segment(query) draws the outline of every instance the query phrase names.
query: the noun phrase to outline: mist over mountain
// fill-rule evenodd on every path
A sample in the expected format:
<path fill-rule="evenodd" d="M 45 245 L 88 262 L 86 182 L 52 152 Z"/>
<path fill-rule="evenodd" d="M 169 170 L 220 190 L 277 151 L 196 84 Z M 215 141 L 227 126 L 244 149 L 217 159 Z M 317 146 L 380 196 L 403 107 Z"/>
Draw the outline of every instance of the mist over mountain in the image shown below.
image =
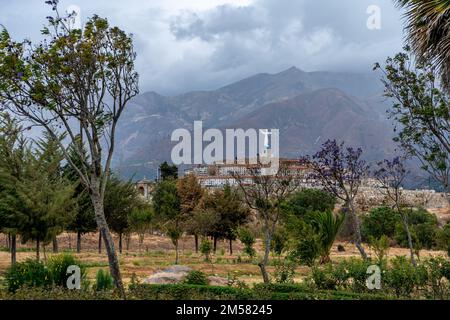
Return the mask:
<path fill-rule="evenodd" d="M 364 74 L 321 72 L 305 72 L 294 67 L 277 74 L 258 74 L 213 91 L 196 91 L 174 96 L 164 96 L 154 92 L 145 93 L 135 98 L 125 111 L 119 124 L 114 168 L 123 176 L 140 178 L 144 175 L 152 177 L 158 164 L 163 161 L 170 161 L 170 153 L 175 143 L 170 142 L 170 137 L 174 129 L 184 128 L 192 131 L 194 122 L 202 119 L 204 128 L 231 128 L 280 129 L 280 156 L 295 158 L 301 155 L 315 153 L 328 138 L 342 140 L 350 145 L 363 148 L 367 161 L 375 161 L 393 154 L 394 150 L 392 125 L 387 119 L 385 110 L 389 107 L 382 96 L 383 88 L 377 74 Z"/>

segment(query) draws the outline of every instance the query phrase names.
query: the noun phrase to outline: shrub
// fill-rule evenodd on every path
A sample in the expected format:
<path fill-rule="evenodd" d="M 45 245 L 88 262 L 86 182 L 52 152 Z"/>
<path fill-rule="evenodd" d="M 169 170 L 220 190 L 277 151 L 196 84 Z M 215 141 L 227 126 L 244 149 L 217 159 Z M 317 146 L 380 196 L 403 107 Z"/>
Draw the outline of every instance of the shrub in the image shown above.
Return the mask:
<path fill-rule="evenodd" d="M 333 211 L 336 203 L 336 198 L 329 193 L 321 190 L 313 189 L 308 189 L 297 192 L 293 195 L 287 202 L 283 207 L 283 211 L 288 215 L 292 214 L 298 217 L 304 217 L 308 212 L 315 211 L 325 212 L 326 211 Z"/>
<path fill-rule="evenodd" d="M 320 257 L 322 252 L 320 242 L 320 235 L 316 234 L 316 233 L 310 225 L 304 224 L 302 228 L 299 232 L 299 236 L 295 242 L 294 247 L 290 255 L 293 260 L 298 261 L 302 265 L 313 266 L 318 258 Z"/>
<path fill-rule="evenodd" d="M 289 283 L 289 284 L 294 283 L 294 279 L 296 266 L 296 263 L 288 259 L 279 259 L 275 261 L 274 260 L 275 271 L 274 276 L 275 274 L 275 279 L 276 283 L 284 284 Z"/>
<path fill-rule="evenodd" d="M 17 263 L 9 268 L 6 273 L 5 276 L 6 285 L 9 292 L 16 292 L 19 288 L 26 287 L 41 287 L 48 288 L 53 285 L 53 278 L 51 273 L 48 269 L 44 264 L 44 263 L 33 259 L 29 259 L 21 263 Z"/>
<path fill-rule="evenodd" d="M 102 291 L 108 291 L 113 289 L 114 287 L 114 282 L 112 277 L 109 272 L 102 270 L 104 269 L 99 269 L 96 275 L 96 281 L 94 285 L 94 290 L 99 292 Z"/>
<path fill-rule="evenodd" d="M 253 247 L 254 244 L 256 240 L 254 235 L 253 234 L 249 229 L 245 228 L 241 228 L 238 233 L 239 239 L 242 243 L 244 246 L 244 253 L 246 253 L 250 258 L 254 257 L 256 253 Z"/>
<path fill-rule="evenodd" d="M 211 241 L 210 241 L 205 238 L 206 239 L 202 239 L 200 246 L 200 251 L 205 257 L 205 261 L 208 261 L 208 263 L 211 259 L 212 244 Z"/>
<path fill-rule="evenodd" d="M 390 238 L 394 237 L 395 232 L 397 223 L 400 222 L 400 218 L 398 214 L 393 210 L 387 207 L 381 207 L 372 209 L 368 215 L 363 216 L 361 226 L 361 231 L 363 239 L 366 241 L 371 237 L 378 239 L 384 235 Z"/>
<path fill-rule="evenodd" d="M 420 209 L 414 210 L 407 211 L 407 217 L 410 228 L 411 235 L 413 239 L 413 243 L 416 247 L 430 249 L 436 245 L 436 237 L 439 230 L 438 227 L 438 222 L 436 216 L 428 212 L 424 209 Z M 403 225 L 400 221 L 396 226 L 395 238 L 398 243 L 403 247 L 408 247 L 408 242 L 406 232 L 404 229 Z"/>
<path fill-rule="evenodd" d="M 431 297 L 434 299 L 450 299 L 450 261 L 445 259 L 441 257 L 433 258 L 426 261 L 425 265 L 427 269 L 428 281 L 429 288 L 431 289 Z"/>
<path fill-rule="evenodd" d="M 437 231 L 436 238 L 436 244 L 439 249 L 445 250 L 449 252 L 450 254 L 450 223 L 447 223 L 443 228 L 443 229 Z"/>
<path fill-rule="evenodd" d="M 392 266 L 386 270 L 383 276 L 383 282 L 387 288 L 387 289 L 392 291 L 399 297 L 410 297 L 414 291 L 425 285 L 426 285 L 427 273 L 426 268 L 423 266 L 414 267 L 410 261 L 405 256 L 397 256 L 392 261 Z"/>
<path fill-rule="evenodd" d="M 208 285 L 209 283 L 209 281 L 207 277 L 203 272 L 199 271 L 189 271 L 184 281 L 185 284 L 196 285 Z"/>
<path fill-rule="evenodd" d="M 388 236 L 384 235 L 377 239 L 372 236 L 369 237 L 369 243 L 372 250 L 373 250 L 377 260 L 377 263 L 381 266 L 383 266 L 387 261 L 387 256 L 389 249 L 389 241 Z"/>
<path fill-rule="evenodd" d="M 64 253 L 59 255 L 51 257 L 47 265 L 47 266 L 52 276 L 54 285 L 62 287 L 66 287 L 67 280 L 70 275 L 71 274 L 67 275 L 67 270 L 69 266 L 77 265 L 81 270 L 81 275 L 82 279 L 85 278 L 85 267 L 72 255 L 68 253 Z"/>

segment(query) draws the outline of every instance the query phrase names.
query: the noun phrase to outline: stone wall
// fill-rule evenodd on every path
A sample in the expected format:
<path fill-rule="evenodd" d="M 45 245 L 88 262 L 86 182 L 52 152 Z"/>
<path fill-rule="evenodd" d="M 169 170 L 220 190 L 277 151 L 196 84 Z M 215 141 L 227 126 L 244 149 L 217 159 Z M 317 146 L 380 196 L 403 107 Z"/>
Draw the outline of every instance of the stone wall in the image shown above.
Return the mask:
<path fill-rule="evenodd" d="M 433 190 L 403 190 L 403 200 L 407 206 L 416 207 L 423 207 L 427 209 L 446 208 L 449 206 L 448 198 L 445 194 L 437 192 Z M 381 205 L 388 205 L 389 203 L 385 195 L 382 194 L 378 188 L 368 187 L 361 187 L 357 197 L 356 202 L 360 210 L 367 211 L 374 207 L 378 207 Z"/>

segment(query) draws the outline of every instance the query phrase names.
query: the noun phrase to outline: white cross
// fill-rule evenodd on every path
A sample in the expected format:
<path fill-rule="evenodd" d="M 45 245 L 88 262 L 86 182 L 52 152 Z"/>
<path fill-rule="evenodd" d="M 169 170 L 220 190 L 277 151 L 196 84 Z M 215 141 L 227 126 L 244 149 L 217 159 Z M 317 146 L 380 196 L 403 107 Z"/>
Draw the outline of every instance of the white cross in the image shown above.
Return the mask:
<path fill-rule="evenodd" d="M 269 147 L 269 135 L 272 135 L 272 132 L 268 132 L 270 131 L 266 129 L 267 130 L 260 130 L 260 133 L 264 135 L 264 146 L 267 150 Z"/>

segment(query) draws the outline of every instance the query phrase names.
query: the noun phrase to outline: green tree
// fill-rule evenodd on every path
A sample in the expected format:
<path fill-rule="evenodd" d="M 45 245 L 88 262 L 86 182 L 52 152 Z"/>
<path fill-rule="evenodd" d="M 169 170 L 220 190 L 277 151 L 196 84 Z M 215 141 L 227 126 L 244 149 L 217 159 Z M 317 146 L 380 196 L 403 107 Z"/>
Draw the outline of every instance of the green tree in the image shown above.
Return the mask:
<path fill-rule="evenodd" d="M 146 203 L 142 203 L 134 208 L 131 212 L 128 218 L 128 222 L 130 230 L 137 233 L 139 238 L 139 247 L 141 247 L 144 242 L 144 238 L 146 233 L 152 228 L 154 221 L 154 210 L 152 206 Z"/>
<path fill-rule="evenodd" d="M 169 179 L 159 183 L 155 189 L 153 196 L 153 204 L 155 211 L 155 217 L 161 228 L 170 238 L 175 248 L 176 253 L 175 264 L 178 264 L 179 258 L 179 254 L 178 249 L 179 241 L 183 233 L 185 219 L 181 212 L 180 203 L 176 181 Z"/>
<path fill-rule="evenodd" d="M 299 217 L 304 217 L 308 212 L 315 211 L 325 212 L 326 211 L 333 211 L 336 203 L 336 198 L 331 194 L 325 191 L 316 189 L 306 189 L 297 192 L 290 197 L 283 206 L 285 214 L 292 214 Z"/>
<path fill-rule="evenodd" d="M 194 174 L 190 174 L 178 180 L 177 184 L 177 188 L 180 200 L 180 205 L 181 213 L 188 219 L 193 219 L 194 210 L 195 210 L 204 195 L 204 191 Z M 196 228 L 189 228 L 189 226 L 193 226 L 196 224 L 187 224 L 187 228 L 186 231 L 193 235 L 195 240 L 195 248 L 197 254 L 199 247 L 198 244 L 198 232 Z"/>
<path fill-rule="evenodd" d="M 392 108 L 388 111 L 392 119 L 396 121 L 395 131 L 398 133 L 395 139 L 405 151 L 408 156 L 414 157 L 420 161 L 422 169 L 428 172 L 434 179 L 440 183 L 444 192 L 448 192 L 449 185 L 450 165 L 450 104 L 447 93 L 439 89 L 439 84 L 436 79 L 435 70 L 431 64 L 424 61 L 413 62 L 409 52 L 409 48 L 405 48 L 406 52 L 397 54 L 394 58 L 388 58 L 384 69 L 377 63 L 374 69 L 380 69 L 383 73 L 382 80 L 385 86 L 385 96 L 393 100 Z"/>
<path fill-rule="evenodd" d="M 161 177 L 161 180 L 174 179 L 178 179 L 178 167 L 175 165 L 170 165 L 166 162 L 165 162 L 161 164 L 159 168 Z"/>
<path fill-rule="evenodd" d="M 86 21 L 83 30 L 71 28 L 69 21 L 72 17 L 59 15 L 58 0 L 45 1 L 53 8 L 54 16 L 48 17 L 48 26 L 42 30 L 44 40 L 36 45 L 27 40 L 19 42 L 12 40 L 7 30 L 3 28 L 0 37 L 0 103 L 18 116 L 47 131 L 55 140 L 62 133 L 66 133 L 66 141 L 59 143 L 65 159 L 76 171 L 84 187 L 88 190 L 94 208 L 96 221 L 104 242 L 108 256 L 110 271 L 120 295 L 125 297 L 117 256 L 104 212 L 104 197 L 114 152 L 117 124 L 128 102 L 139 93 L 138 84 L 138 75 L 134 69 L 135 54 L 132 38 L 119 28 L 109 26 L 108 21 L 95 15 Z M 82 152 L 75 142 L 77 138 L 73 128 L 80 128 L 83 133 L 89 155 L 84 158 Z M 81 166 L 73 163 L 68 151 L 69 146 L 73 146 L 82 161 Z"/>
<path fill-rule="evenodd" d="M 63 174 L 65 178 L 72 182 L 75 186 L 74 198 L 77 204 L 74 217 L 67 226 L 67 230 L 77 233 L 77 252 L 80 253 L 82 245 L 82 235 L 95 231 L 97 227 L 94 210 L 88 191 L 83 185 L 80 180 L 79 177 L 73 167 L 67 163 L 63 168 Z M 77 166 L 81 165 L 81 160 L 78 156 L 78 154 L 73 147 L 69 150 L 69 154 L 72 160 Z M 83 146 L 79 146 L 84 155 L 83 158 L 87 156 L 87 152 Z M 76 143 L 81 143 L 81 136 L 79 139 Z"/>
<path fill-rule="evenodd" d="M 23 244 L 32 239 L 36 244 L 36 255 L 38 261 L 40 258 L 40 245 L 43 244 L 44 246 L 52 241 L 56 235 L 62 232 L 67 224 L 73 216 L 74 205 L 73 196 L 75 186 L 62 176 L 60 167 L 63 157 L 59 149 L 59 142 L 54 140 L 51 136 L 47 135 L 46 139 L 40 140 L 34 153 L 34 155 L 27 164 L 24 179 L 19 182 L 17 186 L 17 190 L 20 201 L 23 203 L 24 209 L 17 212 L 16 218 L 19 223 L 19 230 Z"/>
<path fill-rule="evenodd" d="M 16 264 L 16 247 L 19 224 L 16 214 L 25 209 L 18 196 L 17 187 L 19 183 L 24 177 L 25 173 L 25 169 L 32 155 L 28 144 L 22 133 L 23 129 L 16 120 L 10 117 L 7 113 L 0 114 L 0 231 L 7 233 L 10 239 L 11 265 Z"/>
<path fill-rule="evenodd" d="M 108 182 L 105 195 L 105 214 L 111 230 L 119 235 L 119 252 L 123 253 L 123 235 L 129 232 L 130 227 L 129 218 L 134 209 L 138 207 L 140 203 L 139 195 L 133 183 L 122 181 L 112 174 Z"/>

